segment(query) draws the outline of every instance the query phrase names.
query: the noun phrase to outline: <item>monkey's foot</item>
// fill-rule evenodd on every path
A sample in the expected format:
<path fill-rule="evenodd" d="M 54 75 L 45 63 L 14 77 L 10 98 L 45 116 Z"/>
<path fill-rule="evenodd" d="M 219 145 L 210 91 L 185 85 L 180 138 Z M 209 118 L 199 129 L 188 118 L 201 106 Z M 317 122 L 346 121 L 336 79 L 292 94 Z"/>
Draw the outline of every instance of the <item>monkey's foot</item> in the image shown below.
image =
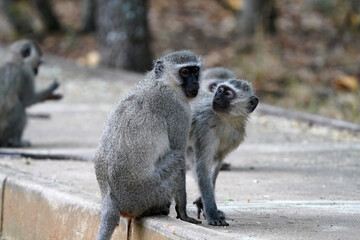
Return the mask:
<path fill-rule="evenodd" d="M 220 171 L 229 171 L 231 167 L 232 166 L 228 163 L 222 163 L 221 168 L 220 166 Z"/>
<path fill-rule="evenodd" d="M 223 219 L 216 219 L 212 220 L 207 220 L 209 224 L 209 225 L 218 226 L 229 226 L 229 224 Z"/>
<path fill-rule="evenodd" d="M 22 140 L 24 141 L 9 141 L 9 142 L 8 146 L 11 147 L 18 148 L 25 147 L 29 147 L 31 145 L 29 141 Z"/>
<path fill-rule="evenodd" d="M 204 214 L 203 207 L 202 199 L 203 198 L 199 197 L 193 202 L 194 206 L 195 204 L 197 208 L 197 218 L 200 219 L 201 219 L 200 216 L 201 212 L 203 212 L 203 216 L 205 220 L 206 219 L 205 212 Z M 220 219 L 225 219 L 225 213 L 223 211 L 219 210 L 217 210 L 219 215 Z"/>
<path fill-rule="evenodd" d="M 218 211 L 218 212 L 220 219 L 225 219 L 225 213 L 223 211 L 219 210 Z"/>
<path fill-rule="evenodd" d="M 197 217 L 199 220 L 200 218 L 201 220 L 200 215 L 203 210 L 203 205 L 201 197 L 199 197 L 193 202 L 194 206 L 195 204 L 197 208 Z M 205 215 L 203 213 L 203 215 L 205 219 Z"/>
<path fill-rule="evenodd" d="M 186 215 L 187 216 L 180 217 L 178 214 L 176 218 L 179 219 L 183 220 L 184 221 L 196 224 L 201 224 L 202 222 L 195 219 Z"/>
<path fill-rule="evenodd" d="M 176 204 L 175 209 L 177 214 L 176 218 L 179 219 L 183 220 L 184 221 L 196 224 L 200 224 L 202 222 L 195 219 L 188 216 L 184 207 L 184 209 L 179 209 L 177 205 Z"/>

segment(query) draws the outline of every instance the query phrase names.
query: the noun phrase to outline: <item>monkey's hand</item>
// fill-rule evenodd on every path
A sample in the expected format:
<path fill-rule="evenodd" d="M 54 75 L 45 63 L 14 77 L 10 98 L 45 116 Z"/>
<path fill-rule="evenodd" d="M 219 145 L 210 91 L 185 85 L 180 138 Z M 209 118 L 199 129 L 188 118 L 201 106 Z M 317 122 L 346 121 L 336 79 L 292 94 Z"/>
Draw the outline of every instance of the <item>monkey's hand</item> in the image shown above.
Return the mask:
<path fill-rule="evenodd" d="M 198 219 L 202 219 L 200 217 L 201 212 L 203 212 L 203 216 L 206 220 L 205 212 L 204 214 L 203 207 L 202 199 L 203 198 L 199 197 L 193 202 L 194 206 L 195 204 L 197 208 L 197 215 Z M 218 212 L 220 219 L 225 219 L 225 213 L 223 211 L 219 210 L 218 211 Z"/>
<path fill-rule="evenodd" d="M 63 95 L 61 94 L 53 94 L 53 93 L 49 96 L 48 96 L 46 100 L 59 100 L 63 98 Z"/>
<path fill-rule="evenodd" d="M 200 224 L 202 222 L 188 216 L 185 210 L 179 210 L 177 205 L 176 204 L 175 209 L 177 213 L 176 219 L 180 219 L 184 221 L 196 224 Z"/>
<path fill-rule="evenodd" d="M 53 91 L 59 87 L 60 83 L 55 79 L 53 83 L 50 85 L 50 89 Z"/>

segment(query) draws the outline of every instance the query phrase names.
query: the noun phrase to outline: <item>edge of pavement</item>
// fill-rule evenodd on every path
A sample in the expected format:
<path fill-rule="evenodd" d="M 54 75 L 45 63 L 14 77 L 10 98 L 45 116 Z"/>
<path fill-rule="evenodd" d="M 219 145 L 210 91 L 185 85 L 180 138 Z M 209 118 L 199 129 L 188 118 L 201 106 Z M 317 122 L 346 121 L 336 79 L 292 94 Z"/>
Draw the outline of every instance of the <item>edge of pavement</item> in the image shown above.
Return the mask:
<path fill-rule="evenodd" d="M 41 179 L 25 173 L 1 167 L 0 168 L 0 200 L 1 206 L 0 211 L 0 217 L 1 236 L 6 239 L 96 239 L 98 229 L 100 220 L 100 197 L 95 196 L 81 191 L 66 185 Z M 156 240 L 169 239 L 190 239 L 194 240 L 209 239 L 209 235 L 214 240 L 218 239 L 227 240 L 234 239 L 225 234 L 217 231 L 181 221 L 169 216 L 158 216 L 138 219 L 133 220 L 130 227 L 130 233 L 127 237 L 127 219 L 121 218 L 119 225 L 115 230 L 112 239 L 125 239 L 129 240 L 142 239 Z"/>

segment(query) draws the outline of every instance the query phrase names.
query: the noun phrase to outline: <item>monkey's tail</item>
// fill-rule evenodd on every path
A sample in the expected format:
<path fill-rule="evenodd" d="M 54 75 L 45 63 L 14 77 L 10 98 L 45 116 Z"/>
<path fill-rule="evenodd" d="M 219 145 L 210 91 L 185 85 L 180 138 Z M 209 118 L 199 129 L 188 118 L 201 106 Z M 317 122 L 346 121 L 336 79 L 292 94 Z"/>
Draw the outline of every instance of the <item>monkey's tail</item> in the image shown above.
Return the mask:
<path fill-rule="evenodd" d="M 93 161 L 93 157 L 87 156 L 77 155 L 63 154 L 59 154 L 39 153 L 30 153 L 19 151 L 11 151 L 13 152 L 7 151 L 0 151 L 0 157 L 18 157 L 29 158 L 35 160 L 51 159 L 54 160 L 66 160 L 85 161 Z"/>

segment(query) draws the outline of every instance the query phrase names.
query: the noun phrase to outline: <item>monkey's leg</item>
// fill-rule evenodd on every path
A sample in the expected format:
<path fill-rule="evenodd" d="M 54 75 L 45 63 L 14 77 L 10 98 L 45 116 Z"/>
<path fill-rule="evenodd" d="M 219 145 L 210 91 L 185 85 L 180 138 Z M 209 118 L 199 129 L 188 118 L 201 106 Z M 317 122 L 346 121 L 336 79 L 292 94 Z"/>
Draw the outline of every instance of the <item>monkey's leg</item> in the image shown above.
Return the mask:
<path fill-rule="evenodd" d="M 116 200 L 112 198 L 110 194 L 108 192 L 104 197 L 102 201 L 101 216 L 101 220 L 99 229 L 98 234 L 98 240 L 110 240 L 112 234 L 115 228 L 118 224 L 120 219 L 120 212 L 118 208 Z"/>
<path fill-rule="evenodd" d="M 218 174 L 221 169 L 222 165 L 221 161 L 217 159 L 216 158 L 216 163 L 217 163 L 214 169 L 212 176 L 213 189 L 215 192 L 215 185 Z M 192 203 L 196 205 L 197 209 L 197 215 L 198 219 L 200 219 L 200 215 L 203 210 L 203 204 L 201 196 L 200 196 Z M 223 211 L 219 210 L 218 209 L 218 213 L 220 217 L 220 219 L 225 219 L 225 214 Z M 206 219 L 205 213 L 204 216 Z"/>
<path fill-rule="evenodd" d="M 185 161 L 184 154 L 180 151 L 175 150 L 165 155 L 157 165 L 156 169 L 160 173 L 160 177 L 162 182 L 158 184 L 165 185 L 167 190 L 172 192 L 176 204 L 175 208 L 177 213 L 177 218 L 180 218 L 181 220 L 197 224 L 202 222 L 188 216 L 186 212 L 186 204 L 185 171 Z"/>
<path fill-rule="evenodd" d="M 30 142 L 21 140 L 22 139 L 22 135 L 26 125 L 27 119 L 26 115 L 25 110 L 22 104 L 19 102 L 9 114 L 7 120 L 7 121 L 4 132 L 4 137 L 5 135 L 9 146 L 12 147 L 26 147 L 30 146 Z"/>
<path fill-rule="evenodd" d="M 149 209 L 143 213 L 142 213 L 140 217 L 150 216 L 155 215 L 168 215 L 170 211 L 169 209 L 171 204 L 171 202 L 168 202 L 168 204 L 161 206 L 156 206 Z"/>
<path fill-rule="evenodd" d="M 216 205 L 214 191 L 214 186 L 212 182 L 214 180 L 210 176 L 210 171 L 206 165 L 207 163 L 206 159 L 201 159 L 205 157 L 203 156 L 198 159 L 196 166 L 196 171 L 198 178 L 198 182 L 200 191 L 206 219 L 210 225 L 221 226 L 228 226 L 229 224 L 223 219 L 221 219 Z"/>

